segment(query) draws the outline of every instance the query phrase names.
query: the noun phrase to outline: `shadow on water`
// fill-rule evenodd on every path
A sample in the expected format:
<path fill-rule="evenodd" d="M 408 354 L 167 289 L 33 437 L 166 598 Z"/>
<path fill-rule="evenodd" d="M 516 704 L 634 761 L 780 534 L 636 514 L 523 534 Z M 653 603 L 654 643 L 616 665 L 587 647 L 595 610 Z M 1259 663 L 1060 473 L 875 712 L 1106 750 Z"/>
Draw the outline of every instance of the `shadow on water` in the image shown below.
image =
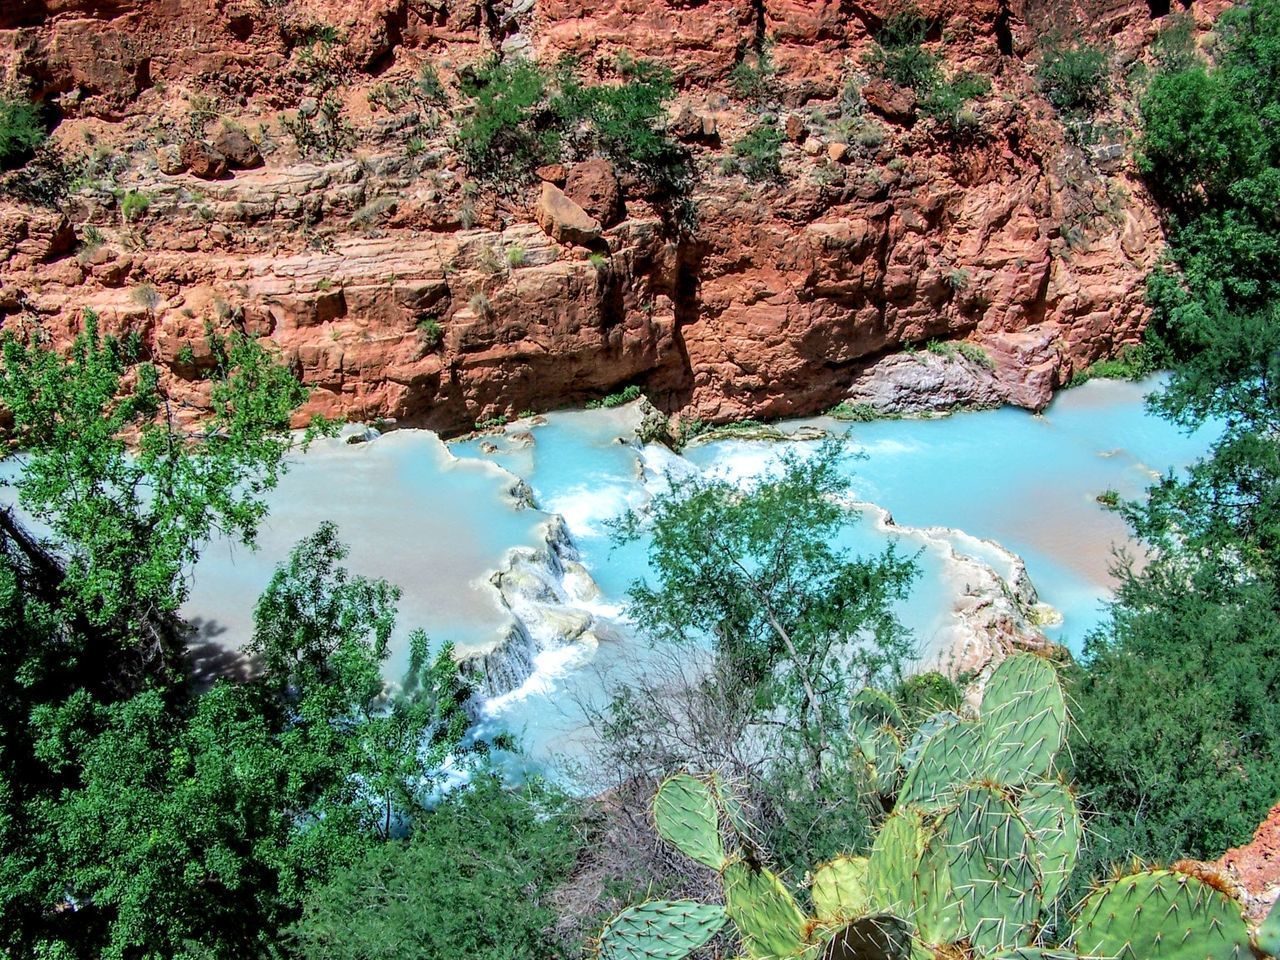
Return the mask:
<path fill-rule="evenodd" d="M 257 660 L 228 644 L 225 635 L 229 629 L 215 620 L 197 617 L 188 622 L 188 629 L 185 656 L 190 668 L 192 681 L 197 690 L 205 690 L 218 680 L 222 679 L 239 681 L 247 680 L 259 671 L 260 666 Z"/>

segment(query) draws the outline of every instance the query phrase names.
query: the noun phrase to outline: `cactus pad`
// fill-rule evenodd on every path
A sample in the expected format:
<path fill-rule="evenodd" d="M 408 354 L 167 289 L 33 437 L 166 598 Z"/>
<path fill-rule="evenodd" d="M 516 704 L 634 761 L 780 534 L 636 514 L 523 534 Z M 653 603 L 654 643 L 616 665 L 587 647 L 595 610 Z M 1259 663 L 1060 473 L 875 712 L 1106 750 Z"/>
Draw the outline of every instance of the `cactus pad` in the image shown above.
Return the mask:
<path fill-rule="evenodd" d="M 878 910 L 905 916 L 911 909 L 915 898 L 916 876 L 928 837 L 923 813 L 918 808 L 898 806 L 884 823 L 874 842 L 868 864 L 867 885 L 872 908 Z"/>
<path fill-rule="evenodd" d="M 766 869 L 743 861 L 733 861 L 724 869 L 725 912 L 737 927 L 746 953 L 753 960 L 771 960 L 799 955 L 806 947 L 805 934 L 806 920 L 790 893 L 776 876 Z"/>
<path fill-rule="evenodd" d="M 598 956 L 603 960 L 680 960 L 709 941 L 723 926 L 726 920 L 725 910 L 717 905 L 687 901 L 652 901 L 631 907 L 614 918 L 602 931 L 599 942 Z"/>
<path fill-rule="evenodd" d="M 874 726 L 869 719 L 855 715 L 851 724 L 851 735 L 866 766 L 871 786 L 883 796 L 890 797 L 895 792 L 901 772 L 902 744 L 893 728 L 885 725 Z"/>
<path fill-rule="evenodd" d="M 984 693 L 981 712 L 985 743 L 980 768 L 981 778 L 1008 786 L 1017 786 L 1048 776 L 1065 737 L 1067 714 L 1065 698 L 1055 670 L 1047 661 L 1031 654 L 1021 653 L 1009 657 L 994 670 Z"/>
<path fill-rule="evenodd" d="M 944 812 L 938 828 L 930 837 L 921 863 L 916 909 L 912 917 L 923 940 L 934 943 L 952 943 L 965 939 L 983 953 L 1030 943 L 1041 908 L 1039 893 L 1041 880 L 1035 860 L 1033 838 L 1016 811 L 999 791 L 976 785 L 961 793 L 955 805 Z"/>
<path fill-rule="evenodd" d="M 936 809 L 952 801 L 955 789 L 973 781 L 983 749 L 983 728 L 979 724 L 960 722 L 942 728 L 926 742 L 915 762 L 907 772 L 896 803 L 901 806 L 913 804 L 929 809 Z"/>
<path fill-rule="evenodd" d="M 1019 805 L 1019 812 L 1034 836 L 1036 854 L 1043 880 L 1041 899 L 1046 906 L 1056 901 L 1074 868 L 1080 844 L 1082 827 L 1075 798 L 1069 788 L 1059 783 L 1044 782 L 1030 785 L 1024 793 Z"/>
<path fill-rule="evenodd" d="M 1074 947 L 1083 955 L 1113 957 L 1117 960 L 1245 960 L 1253 956 L 1247 929 L 1238 904 L 1224 894 L 1194 877 L 1169 870 L 1152 870 L 1120 878 L 1093 892 L 1082 905 L 1074 927 Z"/>
<path fill-rule="evenodd" d="M 865 686 L 854 697 L 851 704 L 851 715 L 855 718 L 861 718 L 871 722 L 873 726 L 885 726 L 901 729 L 906 725 L 901 709 L 893 698 L 881 690 Z"/>
<path fill-rule="evenodd" d="M 817 919 L 823 922 L 846 921 L 862 916 L 868 911 L 869 899 L 867 880 L 869 864 L 867 858 L 840 856 L 819 867 L 814 875 L 811 891 L 811 895 Z"/>
<path fill-rule="evenodd" d="M 928 740 L 943 729 L 961 722 L 960 716 L 952 711 L 941 711 L 932 715 L 920 724 L 908 747 L 904 751 L 902 757 L 902 763 L 904 767 L 909 768 L 914 765 Z"/>
<path fill-rule="evenodd" d="M 1257 930 L 1256 939 L 1256 945 L 1263 952 L 1272 957 L 1280 957 L 1280 899 L 1272 907 L 1267 916 Z"/>
<path fill-rule="evenodd" d="M 909 925 L 897 917 L 887 914 L 861 918 L 840 929 L 828 940 L 821 956 L 822 960 L 909 960 L 912 956 L 912 939 Z"/>
<path fill-rule="evenodd" d="M 719 830 L 719 814 L 715 796 L 707 782 L 682 772 L 669 778 L 660 787 L 653 801 L 653 814 L 658 833 L 665 839 L 691 859 L 717 870 L 723 869 L 726 862 L 725 850 Z"/>

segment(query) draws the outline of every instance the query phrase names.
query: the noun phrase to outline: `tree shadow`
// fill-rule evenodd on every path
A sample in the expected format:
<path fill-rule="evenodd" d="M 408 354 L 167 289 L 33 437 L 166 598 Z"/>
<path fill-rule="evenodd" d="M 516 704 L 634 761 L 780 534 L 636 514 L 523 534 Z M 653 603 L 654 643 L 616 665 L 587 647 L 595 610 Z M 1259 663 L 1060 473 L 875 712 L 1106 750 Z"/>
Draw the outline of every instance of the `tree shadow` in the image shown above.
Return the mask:
<path fill-rule="evenodd" d="M 213 619 L 197 618 L 189 621 L 184 654 L 193 683 L 197 690 L 206 689 L 218 680 L 229 680 L 242 683 L 260 673 L 261 666 L 257 658 L 251 657 L 228 642 L 228 627 Z"/>

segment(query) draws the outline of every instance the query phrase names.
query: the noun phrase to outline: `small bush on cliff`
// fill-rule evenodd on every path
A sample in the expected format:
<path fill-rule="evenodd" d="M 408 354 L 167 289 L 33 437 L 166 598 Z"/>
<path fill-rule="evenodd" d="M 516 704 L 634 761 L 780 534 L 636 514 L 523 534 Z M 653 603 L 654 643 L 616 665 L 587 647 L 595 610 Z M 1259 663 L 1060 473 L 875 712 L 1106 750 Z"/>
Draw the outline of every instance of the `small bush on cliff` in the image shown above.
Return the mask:
<path fill-rule="evenodd" d="M 761 103 L 774 94 L 777 69 L 772 61 L 771 44 L 767 41 L 757 50 L 748 50 L 730 72 L 730 85 L 733 95 L 738 99 L 757 104 Z"/>
<path fill-rule="evenodd" d="M 665 103 L 672 93 L 669 71 L 645 61 L 627 61 L 619 66 L 625 78 L 621 84 L 583 85 L 577 77 L 575 61 L 563 60 L 551 72 L 528 60 L 509 62 L 491 58 L 462 72 L 460 88 L 469 101 L 462 106 L 456 146 L 471 173 L 482 180 L 509 185 L 527 179 L 537 166 L 570 156 L 583 156 L 594 150 L 659 187 L 670 190 L 683 181 L 688 161 L 685 151 L 664 131 Z"/>
<path fill-rule="evenodd" d="M 606 396 L 600 400 L 590 401 L 585 405 L 589 409 L 611 409 L 619 407 L 638 399 L 642 394 L 642 390 L 638 385 L 632 384 L 615 393 Z"/>
<path fill-rule="evenodd" d="M 1092 112 L 1105 104 L 1109 92 L 1108 75 L 1108 55 L 1103 48 L 1085 43 L 1068 46 L 1051 43 L 1044 48 L 1037 70 L 1037 76 L 1045 96 L 1058 110 L 1069 113 Z"/>
<path fill-rule="evenodd" d="M 876 45 L 870 56 L 870 65 L 882 77 L 900 86 L 911 88 L 918 93 L 924 93 L 932 89 L 937 80 L 939 71 L 939 57 L 923 48 L 929 29 L 928 22 L 916 6 L 908 5 L 891 14 L 876 35 Z"/>
<path fill-rule="evenodd" d="M 781 147 L 785 139 L 783 131 L 771 122 L 761 122 L 732 147 L 736 169 L 753 182 L 779 181 L 782 177 L 781 160 Z"/>
<path fill-rule="evenodd" d="M 988 95 L 991 90 L 991 83 L 988 77 L 962 70 L 949 80 L 938 76 L 920 105 L 921 112 L 939 121 L 954 133 L 971 132 L 978 124 L 977 114 L 968 106 L 970 101 Z"/>
<path fill-rule="evenodd" d="M 48 136 L 38 107 L 25 97 L 0 98 L 0 170 L 13 169 L 29 159 Z"/>
<path fill-rule="evenodd" d="M 507 63 L 495 58 L 460 72 L 460 91 L 472 101 L 468 113 L 459 127 L 458 148 L 466 165 L 475 176 L 496 178 L 511 170 L 522 175 L 550 159 L 559 146 L 559 130 L 545 125 L 545 117 L 541 117 L 548 88 L 547 78 L 536 63 L 524 59 Z"/>

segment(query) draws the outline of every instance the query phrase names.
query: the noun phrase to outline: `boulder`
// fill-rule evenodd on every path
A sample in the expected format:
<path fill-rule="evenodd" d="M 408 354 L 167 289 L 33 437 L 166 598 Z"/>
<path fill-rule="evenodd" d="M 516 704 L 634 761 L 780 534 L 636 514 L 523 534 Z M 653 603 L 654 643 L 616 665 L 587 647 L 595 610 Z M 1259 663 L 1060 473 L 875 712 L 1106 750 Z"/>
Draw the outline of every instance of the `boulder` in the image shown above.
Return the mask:
<path fill-rule="evenodd" d="M 574 165 L 569 172 L 564 188 L 565 195 L 599 222 L 601 226 L 607 228 L 621 221 L 626 214 L 621 188 L 613 166 L 608 160 L 596 158 Z"/>
<path fill-rule="evenodd" d="M 559 186 L 563 186 L 568 176 L 568 172 L 565 166 L 560 163 L 554 163 L 539 167 L 535 172 L 540 181 L 553 183 Z"/>
<path fill-rule="evenodd" d="M 192 140 L 182 145 L 180 156 L 181 161 L 189 170 L 191 174 L 199 178 L 209 180 L 219 179 L 225 176 L 227 172 L 226 158 L 209 144 L 201 140 Z"/>
<path fill-rule="evenodd" d="M 672 120 L 670 126 L 672 133 L 681 140 L 694 142 L 713 143 L 719 141 L 718 123 L 714 115 L 698 113 L 686 103 Z"/>
<path fill-rule="evenodd" d="M 167 175 L 175 175 L 183 173 L 187 168 L 186 164 L 182 159 L 182 150 L 176 145 L 171 144 L 160 146 L 156 151 L 157 165 L 161 172 Z"/>
<path fill-rule="evenodd" d="M 900 123 L 910 122 L 914 118 L 917 102 L 916 94 L 909 88 L 897 86 L 886 80 L 878 79 L 866 85 L 862 90 L 862 97 L 872 109 L 889 120 Z"/>
<path fill-rule="evenodd" d="M 588 245 L 600 239 L 602 231 L 601 223 L 591 216 L 578 204 L 552 183 L 544 181 L 536 212 L 538 223 L 548 235 L 558 243 L 570 245 Z"/>
<path fill-rule="evenodd" d="M 262 165 L 263 161 L 259 148 L 249 137 L 242 127 L 235 126 L 225 126 L 213 141 L 213 148 L 226 158 L 227 165 L 233 169 L 252 169 Z"/>

